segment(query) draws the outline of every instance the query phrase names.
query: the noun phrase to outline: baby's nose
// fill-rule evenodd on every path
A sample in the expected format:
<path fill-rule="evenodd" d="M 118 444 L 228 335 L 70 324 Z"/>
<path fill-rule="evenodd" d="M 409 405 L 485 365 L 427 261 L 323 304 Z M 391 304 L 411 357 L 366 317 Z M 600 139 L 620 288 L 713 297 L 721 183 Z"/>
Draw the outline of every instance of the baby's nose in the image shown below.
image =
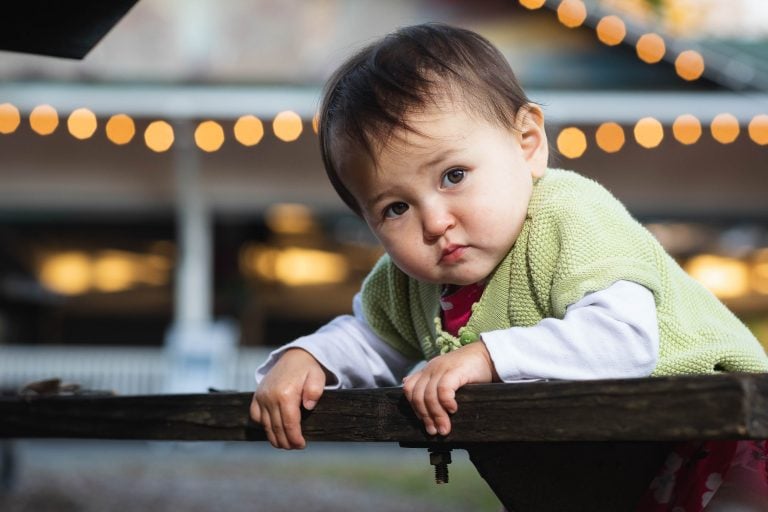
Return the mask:
<path fill-rule="evenodd" d="M 426 239 L 433 239 L 441 236 L 455 224 L 455 218 L 447 208 L 437 206 L 433 206 L 426 209 L 422 216 L 423 231 Z"/>

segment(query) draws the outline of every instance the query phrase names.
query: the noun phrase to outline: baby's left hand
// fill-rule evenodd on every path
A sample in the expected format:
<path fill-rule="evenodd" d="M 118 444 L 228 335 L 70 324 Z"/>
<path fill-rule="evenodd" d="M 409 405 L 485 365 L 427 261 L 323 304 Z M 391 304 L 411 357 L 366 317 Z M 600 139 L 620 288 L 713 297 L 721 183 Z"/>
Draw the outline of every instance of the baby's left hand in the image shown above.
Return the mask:
<path fill-rule="evenodd" d="M 403 381 L 405 394 L 418 417 L 422 420 L 429 435 L 447 435 L 451 429 L 449 414 L 455 413 L 458 407 L 455 397 L 455 391 L 466 384 L 479 383 L 487 383 L 499 380 L 487 349 L 483 341 L 479 340 L 470 344 L 435 358 L 419 371 L 406 377 Z"/>

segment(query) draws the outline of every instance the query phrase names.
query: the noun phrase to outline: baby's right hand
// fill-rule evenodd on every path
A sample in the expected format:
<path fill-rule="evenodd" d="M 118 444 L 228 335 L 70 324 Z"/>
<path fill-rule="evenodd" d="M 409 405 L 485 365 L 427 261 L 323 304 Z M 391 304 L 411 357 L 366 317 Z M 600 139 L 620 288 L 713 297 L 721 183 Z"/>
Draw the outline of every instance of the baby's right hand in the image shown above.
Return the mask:
<path fill-rule="evenodd" d="M 289 349 L 283 354 L 257 387 L 253 397 L 250 409 L 251 418 L 262 425 L 269 441 L 274 447 L 286 449 L 302 449 L 306 444 L 301 432 L 301 420 L 300 405 L 309 410 L 313 409 L 323 392 L 326 381 L 326 374 L 324 369 L 311 354 L 301 349 Z"/>

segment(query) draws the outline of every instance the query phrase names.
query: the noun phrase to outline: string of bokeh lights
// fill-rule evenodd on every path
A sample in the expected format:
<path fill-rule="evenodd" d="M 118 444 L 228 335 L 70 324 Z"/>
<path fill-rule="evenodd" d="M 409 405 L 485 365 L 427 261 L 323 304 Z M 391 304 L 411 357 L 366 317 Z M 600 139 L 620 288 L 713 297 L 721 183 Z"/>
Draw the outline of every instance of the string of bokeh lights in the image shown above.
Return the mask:
<path fill-rule="evenodd" d="M 659 146 L 665 138 L 665 127 L 660 121 L 652 117 L 644 117 L 629 128 L 636 143 L 645 149 L 653 149 Z M 586 151 L 588 147 L 587 135 L 581 128 L 570 126 L 560 130 L 556 139 L 557 148 L 563 156 L 573 159 L 581 157 Z M 624 127 L 614 122 L 606 122 L 599 125 L 594 134 L 596 146 L 606 153 L 616 153 L 624 147 L 627 141 Z M 722 113 L 715 116 L 709 124 L 709 133 L 714 140 L 722 144 L 730 144 L 736 141 L 743 129 L 736 117 L 729 113 Z M 674 120 L 671 127 L 672 135 L 677 142 L 684 145 L 693 145 L 700 140 L 704 132 L 701 120 L 690 114 L 682 114 Z M 753 142 L 761 146 L 768 145 L 768 114 L 759 114 L 754 116 L 747 125 L 747 133 Z"/>
<path fill-rule="evenodd" d="M 630 136 L 625 132 L 630 132 L 635 142 L 643 148 L 652 149 L 660 145 L 664 139 L 667 131 L 662 123 L 653 117 L 644 117 L 631 126 L 623 126 L 615 122 L 605 122 L 599 125 L 594 134 L 594 140 L 597 147 L 606 153 L 616 153 L 625 146 Z M 569 126 L 560 129 L 555 140 L 558 150 L 563 156 L 573 159 L 579 158 L 589 147 L 587 133 L 581 128 Z M 194 133 L 195 145 L 204 152 L 214 152 L 219 150 L 227 139 L 223 125 L 211 119 L 198 123 Z M 172 124 L 158 119 L 149 123 L 143 131 L 144 142 L 149 149 L 159 153 L 167 151 L 174 145 L 175 133 Z M 708 124 L 709 133 L 714 140 L 722 144 L 734 143 L 744 130 L 738 119 L 730 113 L 722 113 L 715 116 Z M 263 138 L 265 133 L 264 124 L 257 116 L 245 115 L 236 120 L 232 127 L 232 136 L 242 145 L 248 147 L 257 145 Z M 67 131 L 75 138 L 81 140 L 89 139 L 96 134 L 99 122 L 96 115 L 86 108 L 79 108 L 70 113 L 66 120 Z M 692 145 L 698 142 L 704 134 L 703 122 L 691 114 L 684 114 L 677 117 L 671 125 L 671 133 L 676 141 L 684 145 Z M 107 119 L 104 129 L 107 139 L 117 145 L 129 144 L 136 136 L 136 122 L 127 114 L 116 114 Z M 296 112 L 284 111 L 276 115 L 271 122 L 272 131 L 279 140 L 290 142 L 297 140 L 304 131 L 304 122 Z M 41 105 L 34 108 L 28 116 L 29 125 L 34 132 L 42 136 L 50 135 L 58 129 L 60 123 L 58 111 L 50 105 Z M 12 134 L 20 127 L 22 119 L 19 110 L 10 103 L 0 104 L 0 134 Z M 746 127 L 747 134 L 754 143 L 763 146 L 768 145 L 768 114 L 758 114 L 753 117 Z M 317 134 L 317 118 L 312 120 L 312 131 Z"/>
<path fill-rule="evenodd" d="M 634 41 L 637 57 L 647 64 L 655 64 L 661 61 L 667 53 L 667 48 L 663 37 L 654 32 L 648 32 L 641 35 Z M 604 15 L 595 26 L 595 33 L 599 41 L 608 46 L 616 46 L 624 42 L 628 35 L 626 26 L 622 19 L 615 15 Z M 676 56 L 674 64 L 677 75 L 685 81 L 696 81 L 703 75 L 705 68 L 705 63 L 701 54 L 695 50 L 684 50 Z M 569 28 L 576 28 L 582 26 L 588 17 L 587 8 L 582 0 L 561 0 L 556 11 L 559 22 Z M 546 4 L 546 0 L 518 0 L 521 5 L 530 10 L 535 10 L 541 8 Z"/>
<path fill-rule="evenodd" d="M 585 153 L 589 145 L 585 131 L 575 126 L 565 126 L 560 129 L 556 137 L 557 150 L 564 156 L 576 160 Z M 163 119 L 149 122 L 143 133 L 144 144 L 151 150 L 160 153 L 168 151 L 175 143 L 175 133 L 172 125 Z M 227 137 L 222 124 L 213 120 L 206 120 L 198 123 L 194 133 L 195 144 L 202 151 L 211 153 L 220 150 Z M 643 148 L 652 149 L 660 145 L 665 137 L 665 126 L 654 117 L 646 117 L 639 120 L 630 128 L 635 141 Z M 616 153 L 624 147 L 628 139 L 624 127 L 614 122 L 603 122 L 594 133 L 596 147 L 607 153 Z M 263 139 L 265 132 L 263 121 L 254 115 L 243 115 L 234 122 L 232 134 L 239 143 L 247 147 L 255 146 Z M 127 114 L 115 114 L 107 120 L 104 129 L 107 139 L 117 145 L 126 145 L 136 138 L 136 122 Z M 99 122 L 96 115 L 86 108 L 78 108 L 69 114 L 66 122 L 69 133 L 78 140 L 93 138 L 98 128 Z M 304 130 L 304 122 L 298 114 L 292 111 L 282 111 L 271 120 L 272 131 L 279 140 L 290 142 L 299 139 Z M 655 64 L 663 59 L 667 51 L 664 38 L 653 32 L 641 34 L 634 42 L 638 58 L 649 64 Z M 703 134 L 702 121 L 692 114 L 682 114 L 675 119 L 671 127 L 673 137 L 682 145 L 692 145 L 699 141 Z M 713 139 L 722 144 L 729 144 L 735 141 L 743 130 L 737 118 L 729 113 L 720 113 L 709 122 L 709 130 Z M 617 15 L 606 15 L 595 25 L 595 34 L 604 45 L 615 46 L 625 41 L 628 32 L 624 23 Z M 34 107 L 28 118 L 31 129 L 42 137 L 54 133 L 60 124 L 59 115 L 54 107 L 45 104 Z M 677 55 L 674 62 L 676 73 L 687 82 L 701 78 L 705 68 L 704 58 L 696 50 L 684 50 Z M 568 28 L 575 28 L 583 25 L 587 18 L 587 8 L 582 0 L 562 0 L 556 10 L 558 21 Z M 8 135 L 15 132 L 21 124 L 21 116 L 18 108 L 8 102 L 0 105 L 0 134 Z M 762 146 L 768 145 L 768 114 L 756 114 L 745 127 L 752 142 Z M 518 0 L 522 6 L 531 10 L 542 8 L 548 0 Z M 317 116 L 312 121 L 313 132 L 317 134 Z"/>
<path fill-rule="evenodd" d="M 149 123 L 144 130 L 143 135 L 144 142 L 150 150 L 160 153 L 170 150 L 175 141 L 175 134 L 172 124 L 161 119 Z M 96 115 L 88 108 L 78 108 L 70 113 L 66 120 L 67 129 L 72 136 L 81 141 L 95 136 L 99 122 Z M 206 152 L 214 152 L 220 149 L 227 137 L 222 126 L 218 121 L 208 120 L 198 123 L 194 133 L 194 138 L 196 146 Z M 136 138 L 136 122 L 127 114 L 115 114 L 107 120 L 104 129 L 107 139 L 117 145 L 126 145 Z M 290 111 L 284 111 L 277 114 L 271 122 L 272 131 L 277 138 L 285 142 L 291 142 L 297 140 L 304 130 L 304 123 L 297 113 Z M 245 115 L 236 120 L 233 127 L 234 138 L 241 144 L 248 147 L 257 145 L 262 139 L 265 133 L 263 122 L 257 116 Z M 45 104 L 34 107 L 28 117 L 30 128 L 39 135 L 44 136 L 51 135 L 58 129 L 60 122 L 59 114 L 53 106 Z M 17 107 L 9 103 L 2 103 L 0 107 L 0 134 L 8 135 L 15 132 L 21 124 L 21 114 Z M 317 133 L 317 123 L 314 119 L 312 123 L 314 132 Z"/>
<path fill-rule="evenodd" d="M 645 32 L 634 41 L 637 58 L 648 64 L 657 64 L 667 55 L 667 46 L 663 37 L 654 32 Z M 578 127 L 568 126 L 561 129 L 556 139 L 558 149 L 562 155 L 572 159 L 581 157 L 588 148 L 587 135 Z M 615 15 L 604 15 L 596 24 L 595 33 L 599 41 L 608 46 L 616 46 L 624 42 L 628 35 L 627 27 L 621 18 Z M 663 123 L 652 117 L 646 117 L 637 121 L 632 128 L 635 141 L 644 148 L 651 149 L 660 145 L 665 136 Z M 685 81 L 691 82 L 699 79 L 705 71 L 705 60 L 697 50 L 682 50 L 674 59 L 675 73 Z M 616 153 L 624 147 L 626 138 L 623 127 L 616 122 L 603 122 L 595 132 L 595 142 L 600 149 L 607 153 Z M 699 141 L 703 132 L 701 120 L 691 114 L 682 114 L 675 119 L 671 127 L 674 138 L 683 145 L 692 145 Z M 722 144 L 730 144 L 737 139 L 741 131 L 741 127 L 736 117 L 728 113 L 722 113 L 714 116 L 709 125 L 712 138 Z M 583 0 L 561 0 L 556 10 L 559 22 L 570 29 L 582 26 L 587 19 L 587 8 Z M 758 114 L 753 117 L 747 126 L 750 139 L 758 145 L 768 145 L 768 115 Z M 542 8 L 548 0 L 518 0 L 521 5 L 530 10 Z"/>

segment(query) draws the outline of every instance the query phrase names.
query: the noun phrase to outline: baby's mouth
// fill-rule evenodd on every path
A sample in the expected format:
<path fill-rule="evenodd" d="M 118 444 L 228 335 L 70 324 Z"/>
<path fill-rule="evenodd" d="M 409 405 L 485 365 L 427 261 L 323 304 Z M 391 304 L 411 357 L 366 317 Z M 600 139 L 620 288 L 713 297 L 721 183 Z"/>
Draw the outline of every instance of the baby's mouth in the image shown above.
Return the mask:
<path fill-rule="evenodd" d="M 460 260 L 464 254 L 468 246 L 460 245 L 450 245 L 443 249 L 439 262 L 441 263 L 448 264 L 454 263 Z"/>

